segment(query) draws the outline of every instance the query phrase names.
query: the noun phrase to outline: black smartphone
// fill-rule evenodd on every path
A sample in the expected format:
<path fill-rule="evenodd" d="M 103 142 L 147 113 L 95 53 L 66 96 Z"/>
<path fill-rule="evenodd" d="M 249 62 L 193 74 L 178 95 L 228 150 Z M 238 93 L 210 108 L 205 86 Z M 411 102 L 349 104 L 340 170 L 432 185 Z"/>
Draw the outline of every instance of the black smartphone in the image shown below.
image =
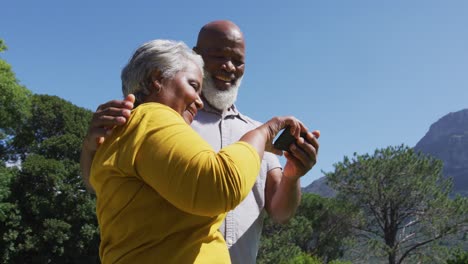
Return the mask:
<path fill-rule="evenodd" d="M 277 149 L 285 151 L 289 151 L 289 146 L 290 148 L 291 144 L 295 143 L 296 139 L 291 133 L 290 131 L 290 127 L 286 127 L 283 131 L 278 137 L 273 144 L 273 146 Z M 305 138 L 306 137 L 306 133 L 301 133 L 301 137 Z"/>

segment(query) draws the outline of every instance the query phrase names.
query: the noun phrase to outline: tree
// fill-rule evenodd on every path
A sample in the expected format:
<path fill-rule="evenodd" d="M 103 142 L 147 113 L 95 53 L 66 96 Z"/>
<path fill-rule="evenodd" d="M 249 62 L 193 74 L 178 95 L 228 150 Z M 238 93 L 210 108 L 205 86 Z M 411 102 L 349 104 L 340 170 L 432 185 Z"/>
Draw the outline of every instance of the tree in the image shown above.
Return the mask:
<path fill-rule="evenodd" d="M 0 127 L 2 129 L 3 134 L 11 132 L 23 123 L 29 115 L 30 106 L 29 103 L 29 99 L 31 95 L 30 91 L 20 84 L 10 66 L 6 61 L 0 59 Z M 7 48 L 0 38 L 0 53 Z"/>
<path fill-rule="evenodd" d="M 6 50 L 7 50 L 7 46 L 6 45 L 2 39 L 0 39 L 0 52 L 2 52 Z"/>
<path fill-rule="evenodd" d="M 363 215 L 360 223 L 355 226 L 358 231 L 358 235 L 366 247 L 374 249 L 377 256 L 385 256 L 390 264 L 399 263 L 413 258 L 435 260 L 436 254 L 432 247 L 439 246 L 436 242 L 453 235 L 459 234 L 466 227 L 468 214 L 467 199 L 459 197 L 452 200 L 449 196 L 451 189 L 451 181 L 442 175 L 442 162 L 433 158 L 416 153 L 405 145 L 376 150 L 373 155 L 359 155 L 355 153 L 352 159 L 345 157 L 343 161 L 335 165 L 335 171 L 326 174 L 329 183 L 338 193 L 337 198 L 351 203 L 355 206 L 360 208 Z"/>
<path fill-rule="evenodd" d="M 15 214 L 10 219 L 6 219 L 6 224 L 10 225 L 9 235 L 5 242 L 9 247 L 4 250 L 5 261 L 16 263 L 69 263 L 98 262 L 98 247 L 99 241 L 94 199 L 86 192 L 80 176 L 79 163 L 79 152 L 82 139 L 86 131 L 91 115 L 90 111 L 77 107 L 55 96 L 39 95 L 33 95 L 31 99 L 32 113 L 23 125 L 15 130 L 15 137 L 11 140 L 10 153 L 20 158 L 21 167 L 11 182 L 10 189 L 9 202 L 15 205 Z"/>
<path fill-rule="evenodd" d="M 346 241 L 351 232 L 351 222 L 354 212 L 353 208 L 342 202 L 332 198 L 323 198 L 314 194 L 304 193 L 302 197 L 301 203 L 294 217 L 286 224 L 276 224 L 269 219 L 266 219 L 262 235 L 257 263 L 290 263 L 292 259 L 301 262 L 313 257 L 327 263 L 343 256 Z"/>
<path fill-rule="evenodd" d="M 11 245 L 4 254 L 8 255 L 8 262 L 15 263 L 92 263 L 97 262 L 98 238 L 98 231 L 95 216 L 94 200 L 89 196 L 76 178 L 78 177 L 79 168 L 77 164 L 53 159 L 48 159 L 38 154 L 30 154 L 22 164 L 21 170 L 12 182 L 10 201 L 16 205 L 17 218 L 10 221 L 10 233 L 14 231 L 7 242 Z"/>
<path fill-rule="evenodd" d="M 464 264 L 468 263 L 468 251 L 458 251 L 460 252 L 455 252 L 455 255 L 453 256 L 448 260 L 447 259 L 447 264 Z"/>
<path fill-rule="evenodd" d="M 9 239 L 13 236 L 15 236 L 15 232 L 12 230 L 17 224 L 16 220 L 18 220 L 18 214 L 16 205 L 10 201 L 11 189 L 11 184 L 17 172 L 16 168 L 11 168 L 7 167 L 3 164 L 0 164 L 0 233 L 3 239 L 0 240 L 0 259 L 5 263 L 8 258 L 9 260 L 8 250 L 14 246 Z"/>
<path fill-rule="evenodd" d="M 31 98 L 31 115 L 23 125 L 16 129 L 16 134 L 12 142 L 13 149 L 9 153 L 23 159 L 30 153 L 37 153 L 49 158 L 60 160 L 71 160 L 79 162 L 79 158 L 81 143 L 86 131 L 91 115 L 90 111 L 82 108 L 77 107 L 66 101 L 55 96 L 43 95 L 33 95 Z"/>
<path fill-rule="evenodd" d="M 10 66 L 4 61 L 0 59 L 0 233 L 0 263 L 98 263 L 99 234 L 95 212 L 95 199 L 87 193 L 80 176 L 79 157 L 82 139 L 85 134 L 92 113 L 55 96 L 33 94 L 23 86 L 19 85 Z M 5 46 L 0 40 L 0 49 Z"/>
<path fill-rule="evenodd" d="M 0 59 L 0 159 L 5 161 L 7 159 L 6 155 L 8 142 L 14 135 L 17 128 L 24 124 L 30 115 L 30 102 L 31 92 L 21 85 L 20 85 L 13 72 L 10 65 L 4 60 Z M 0 38 L 0 52 L 6 50 L 6 46 Z"/>

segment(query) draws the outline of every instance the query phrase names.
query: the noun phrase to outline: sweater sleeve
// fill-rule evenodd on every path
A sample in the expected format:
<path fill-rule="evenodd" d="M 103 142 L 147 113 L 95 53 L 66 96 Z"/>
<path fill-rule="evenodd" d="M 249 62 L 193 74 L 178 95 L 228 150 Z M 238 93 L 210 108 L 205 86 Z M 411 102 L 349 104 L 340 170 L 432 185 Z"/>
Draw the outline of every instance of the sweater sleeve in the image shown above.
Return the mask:
<path fill-rule="evenodd" d="M 260 169 L 260 157 L 252 146 L 244 142 L 238 142 L 221 149 L 217 154 L 209 144 L 205 141 L 188 125 L 184 121 L 178 113 L 168 108 L 164 108 L 158 111 L 148 111 L 138 124 L 139 132 L 143 135 L 135 160 L 135 165 L 138 176 L 168 201 L 178 208 L 189 213 L 207 216 L 214 216 L 231 210 L 235 207 L 245 198 L 252 188 Z"/>

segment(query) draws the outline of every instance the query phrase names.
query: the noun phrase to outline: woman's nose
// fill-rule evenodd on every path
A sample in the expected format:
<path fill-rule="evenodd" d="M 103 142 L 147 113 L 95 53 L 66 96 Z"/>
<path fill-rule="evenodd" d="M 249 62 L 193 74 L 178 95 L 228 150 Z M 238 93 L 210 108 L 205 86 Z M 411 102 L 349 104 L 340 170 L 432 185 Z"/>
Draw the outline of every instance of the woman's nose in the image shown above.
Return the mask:
<path fill-rule="evenodd" d="M 202 109 L 204 106 L 204 104 L 200 97 L 199 97 L 195 100 L 195 104 L 197 108 L 198 109 Z"/>

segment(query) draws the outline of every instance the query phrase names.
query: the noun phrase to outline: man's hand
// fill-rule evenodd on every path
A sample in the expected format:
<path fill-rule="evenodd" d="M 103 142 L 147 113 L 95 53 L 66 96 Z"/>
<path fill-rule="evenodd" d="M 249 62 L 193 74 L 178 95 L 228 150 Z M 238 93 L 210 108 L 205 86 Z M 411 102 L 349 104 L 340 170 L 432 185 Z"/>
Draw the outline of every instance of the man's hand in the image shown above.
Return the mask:
<path fill-rule="evenodd" d="M 93 115 L 88 131 L 87 135 L 84 140 L 83 144 L 83 148 L 87 148 L 87 151 L 93 152 L 97 150 L 98 146 L 104 142 L 104 139 L 112 133 L 114 127 L 125 124 L 130 115 L 135 99 L 134 95 L 130 94 L 123 100 L 113 100 L 105 103 L 99 106 L 96 111 Z"/>
<path fill-rule="evenodd" d="M 320 136 L 320 131 L 317 130 L 307 133 L 305 139 L 301 137 L 296 140 L 295 144 L 292 144 L 289 152 L 284 152 L 287 161 L 283 170 L 284 177 L 289 177 L 292 179 L 298 179 L 304 175 L 316 164 L 319 147 L 318 139 Z"/>
<path fill-rule="evenodd" d="M 93 159 L 98 146 L 102 144 L 107 136 L 111 134 L 115 126 L 121 125 L 125 124 L 135 101 L 134 95 L 130 94 L 123 100 L 113 100 L 99 106 L 94 114 L 89 127 L 88 132 L 83 142 L 80 160 L 81 175 L 86 187 L 90 192 L 94 192 L 89 180 L 90 172 Z"/>
<path fill-rule="evenodd" d="M 301 193 L 300 178 L 304 175 L 315 165 L 319 146 L 318 139 L 320 135 L 319 131 L 307 132 L 305 141 L 301 136 L 290 148 L 290 151 L 284 153 L 287 161 L 283 170 L 279 169 L 273 169 L 268 172 L 267 177 L 265 193 L 265 207 L 270 217 L 277 223 L 285 223 L 293 217 L 301 199 Z"/>

